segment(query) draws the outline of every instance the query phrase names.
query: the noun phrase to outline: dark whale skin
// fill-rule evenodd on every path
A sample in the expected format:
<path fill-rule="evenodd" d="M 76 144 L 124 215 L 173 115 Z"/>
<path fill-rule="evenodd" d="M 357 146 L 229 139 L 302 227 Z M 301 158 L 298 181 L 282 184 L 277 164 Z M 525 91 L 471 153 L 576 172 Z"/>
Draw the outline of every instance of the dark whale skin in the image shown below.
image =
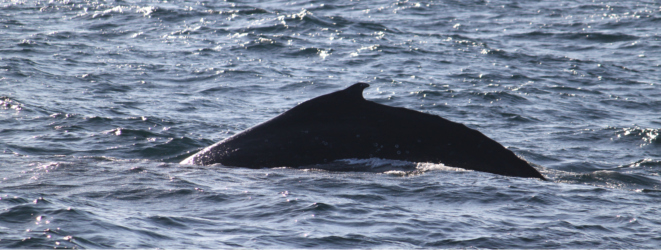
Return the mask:
<path fill-rule="evenodd" d="M 378 158 L 418 162 L 440 163 L 449 166 L 509 176 L 545 179 L 536 169 L 497 142 L 477 131 L 438 116 L 403 108 L 388 106 L 365 100 L 361 92 L 370 85 L 365 83 L 357 83 L 345 89 L 321 96 L 302 103 L 276 117 L 208 147 L 184 160 L 182 164 L 208 165 L 219 163 L 225 166 L 256 168 L 289 166 L 294 167 L 325 163 L 341 159 L 359 159 Z"/>

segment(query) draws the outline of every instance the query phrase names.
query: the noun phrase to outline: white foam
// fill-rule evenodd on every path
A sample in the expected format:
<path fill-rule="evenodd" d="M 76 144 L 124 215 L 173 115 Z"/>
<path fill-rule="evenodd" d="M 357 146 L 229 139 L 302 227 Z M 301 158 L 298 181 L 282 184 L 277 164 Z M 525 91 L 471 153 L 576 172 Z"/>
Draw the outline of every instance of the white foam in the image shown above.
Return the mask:
<path fill-rule="evenodd" d="M 419 171 L 469 171 L 473 171 L 471 170 L 447 166 L 441 163 L 434 163 L 427 162 L 423 163 L 417 163 L 416 169 Z"/>

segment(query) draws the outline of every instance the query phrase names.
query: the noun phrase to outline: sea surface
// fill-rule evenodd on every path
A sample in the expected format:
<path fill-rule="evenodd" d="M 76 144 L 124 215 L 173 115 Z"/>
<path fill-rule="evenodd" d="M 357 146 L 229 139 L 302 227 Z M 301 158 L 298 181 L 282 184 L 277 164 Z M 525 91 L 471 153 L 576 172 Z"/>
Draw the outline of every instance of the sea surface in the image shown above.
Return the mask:
<path fill-rule="evenodd" d="M 610 1 L 588 0 L 533 1 L 497 0 L 387 1 L 303 1 L 57 0 L 1 0 L 0 5 L 0 248 L 525 248 L 661 248 L 661 2 L 650 0 Z M 358 81 L 371 84 L 364 94 L 366 100 L 438 115 L 481 131 L 533 164 L 548 180 L 517 178 L 457 169 L 439 164 L 402 162 L 379 159 L 345 159 L 338 164 L 356 165 L 371 170 L 346 172 L 296 168 L 254 169 L 178 164 L 185 158 L 207 146 L 267 120 L 313 97 L 343 89 Z"/>

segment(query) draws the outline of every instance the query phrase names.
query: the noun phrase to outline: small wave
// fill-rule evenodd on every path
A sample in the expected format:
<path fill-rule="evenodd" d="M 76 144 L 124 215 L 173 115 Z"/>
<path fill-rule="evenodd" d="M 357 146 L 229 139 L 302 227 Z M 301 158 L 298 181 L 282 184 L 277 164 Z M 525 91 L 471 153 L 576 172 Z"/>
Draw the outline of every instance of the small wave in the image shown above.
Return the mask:
<path fill-rule="evenodd" d="M 156 18 L 160 19 L 167 22 L 178 22 L 190 18 L 202 18 L 216 13 L 208 9 L 178 8 L 170 8 L 161 6 L 159 7 L 144 7 L 135 9 L 136 12 L 142 14 L 147 17 Z"/>
<path fill-rule="evenodd" d="M 242 48 L 247 50 L 251 50 L 251 52 L 255 51 L 261 53 L 274 53 L 274 54 L 280 50 L 288 48 L 284 46 L 279 42 L 277 42 L 270 38 L 260 37 L 250 42 L 240 44 L 240 47 L 235 48 Z"/>
<path fill-rule="evenodd" d="M 653 176 L 658 176 L 658 170 L 661 166 L 661 161 L 649 159 L 643 159 L 630 164 L 608 169 L 596 169 L 592 167 L 589 169 L 582 169 L 582 171 L 576 171 L 576 169 L 567 169 L 563 170 L 555 169 L 546 169 L 545 174 L 552 176 L 556 182 L 581 184 L 585 184 L 599 187 L 620 189 L 633 190 L 655 190 L 661 188 L 661 181 Z"/>
<path fill-rule="evenodd" d="M 649 169 L 649 171 L 653 172 L 657 172 L 661 167 L 661 160 L 647 159 L 643 159 L 627 165 L 625 165 L 620 168 L 632 168 L 636 169 L 638 168 L 645 169 Z"/>
<path fill-rule="evenodd" d="M 131 91 L 133 88 L 129 85 L 116 84 L 104 82 L 93 85 L 93 89 L 95 90 L 91 91 L 96 94 L 107 94 L 117 92 L 122 93 L 126 93 Z M 101 80 L 109 76 L 100 76 L 88 74 L 84 74 L 78 77 L 85 81 L 96 82 L 97 80 Z"/>
<path fill-rule="evenodd" d="M 4 210 L 0 215 L 0 223 L 6 225 L 10 225 L 12 233 L 4 237 L 0 243 L 0 247 L 23 248 L 49 248 L 54 246 L 65 247 L 80 247 L 69 233 L 59 228 L 49 228 L 55 224 L 73 221 L 90 221 L 87 213 L 79 213 L 70 208 L 61 208 L 59 202 L 54 203 L 39 196 L 31 202 L 16 204 Z M 4 203 L 19 198 L 8 199 L 2 196 L 0 203 Z"/>
<path fill-rule="evenodd" d="M 18 47 L 29 48 L 35 48 L 47 46 L 50 46 L 50 44 L 46 42 L 39 42 L 32 40 L 26 39 L 22 39 L 17 45 Z M 25 52 L 26 50 L 24 49 L 23 51 Z"/>
<path fill-rule="evenodd" d="M 296 26 L 297 29 L 306 28 L 339 28 L 335 26 L 338 24 L 331 19 L 323 20 L 328 18 L 324 17 L 323 19 L 316 16 L 310 11 L 302 11 L 296 14 L 288 15 L 284 16 L 280 19 L 287 23 L 287 26 L 297 25 Z"/>
<path fill-rule="evenodd" d="M 353 25 L 354 29 L 359 31 L 362 29 L 369 31 L 383 31 L 391 33 L 399 33 L 396 29 L 390 28 L 385 25 L 380 23 L 370 22 L 359 22 Z"/>
<path fill-rule="evenodd" d="M 199 93 L 206 95 L 213 95 L 236 91 L 238 89 L 235 87 L 228 86 L 224 86 L 220 85 L 222 86 L 217 86 L 209 88 L 199 91 Z"/>
<path fill-rule="evenodd" d="M 499 114 L 506 118 L 510 121 L 518 123 L 527 123 L 540 122 L 543 121 L 535 117 L 530 116 L 526 116 L 519 114 L 512 113 L 506 112 L 499 112 Z"/>
<path fill-rule="evenodd" d="M 318 48 L 300 48 L 299 50 L 295 52 L 287 53 L 287 55 L 290 55 L 294 57 L 315 57 L 319 56 L 323 59 L 331 54 L 332 54 L 333 49 L 330 50 Z"/>
<path fill-rule="evenodd" d="M 33 222 L 37 214 L 43 213 L 43 209 L 38 208 L 29 203 L 25 205 L 20 205 L 11 207 L 5 210 L 4 212 L 0 213 L 0 222 L 13 224 L 22 223 L 28 223 Z"/>
<path fill-rule="evenodd" d="M 632 142 L 638 144 L 638 146 L 643 147 L 649 145 L 657 145 L 661 144 L 659 138 L 659 134 L 661 131 L 661 129 L 649 128 L 642 128 L 637 126 L 633 127 L 625 127 L 623 128 L 609 127 L 605 130 L 614 131 L 615 135 L 610 140 L 619 141 Z"/>
<path fill-rule="evenodd" d="M 150 216 L 145 219 L 149 221 L 157 226 L 168 228 L 186 229 L 190 228 L 186 225 L 189 224 L 189 221 L 185 219 L 176 218 L 164 216 Z"/>
<path fill-rule="evenodd" d="M 567 176 L 558 178 L 557 180 L 563 180 L 569 182 L 588 184 L 603 187 L 633 190 L 642 189 L 657 189 L 661 187 L 661 183 L 657 180 L 640 174 L 632 173 L 624 173 L 608 170 L 601 170 L 590 173 L 579 174 L 569 177 Z"/>
<path fill-rule="evenodd" d="M 510 104 L 515 105 L 530 104 L 531 102 L 526 98 L 522 96 L 504 91 L 494 91 L 490 92 L 471 92 L 472 95 L 480 98 L 484 101 L 493 103 L 494 102 L 499 102 L 503 101 Z"/>
<path fill-rule="evenodd" d="M 11 109 L 17 111 L 21 111 L 23 108 L 23 104 L 6 96 L 0 96 L 0 109 L 6 109 L 4 110 Z"/>
<path fill-rule="evenodd" d="M 182 153 L 182 149 L 192 148 L 204 146 L 197 141 L 187 137 L 181 137 L 179 138 L 171 138 L 167 139 L 164 143 L 160 143 L 154 146 L 146 148 L 139 150 L 140 155 L 145 159 L 155 159 L 167 162 L 179 162 L 193 154 L 189 151 Z"/>
<path fill-rule="evenodd" d="M 312 88 L 313 90 L 322 89 L 332 89 L 336 86 L 335 85 L 327 84 L 322 82 L 320 83 L 315 82 L 311 81 L 297 81 L 292 83 L 288 83 L 278 88 L 279 91 L 286 91 L 292 93 L 300 91 L 303 89 L 308 88 Z M 286 74 L 290 74 L 287 72 L 281 72 L 279 73 Z"/>
<path fill-rule="evenodd" d="M 582 94 L 599 95 L 603 95 L 603 92 L 602 92 L 598 90 L 593 90 L 580 87 L 566 86 L 559 86 L 555 86 L 545 87 L 546 90 L 565 95 L 573 97 L 577 94 Z"/>
<path fill-rule="evenodd" d="M 562 33 L 557 33 L 538 31 L 534 31 L 532 32 L 522 33 L 518 34 L 508 35 L 510 37 L 520 39 L 526 39 L 543 40 L 548 39 L 571 40 L 583 40 L 596 42 L 603 43 L 609 43 L 626 41 L 630 41 L 639 39 L 639 37 L 620 33 L 615 34 L 611 34 L 596 32 Z"/>
<path fill-rule="evenodd" d="M 170 162 L 177 162 L 182 160 L 193 153 L 184 151 L 185 149 L 198 148 L 208 145 L 208 141 L 200 142 L 187 137 L 179 137 L 173 138 L 170 133 L 156 132 L 148 130 L 137 129 L 116 128 L 101 132 L 107 135 L 113 135 L 121 138 L 116 138 L 124 142 L 109 142 L 105 144 L 110 145 L 115 145 L 106 150 L 97 152 L 93 151 L 90 152 L 106 154 L 107 156 L 116 155 L 116 157 L 156 160 Z M 130 142 L 130 146 L 126 145 Z"/>
<path fill-rule="evenodd" d="M 610 34 L 594 32 L 592 33 L 580 33 L 569 35 L 567 36 L 571 39 L 584 39 L 590 41 L 594 41 L 602 43 L 609 43 L 627 41 L 638 40 L 639 37 L 631 35 L 621 34 L 623 33 L 614 34 Z"/>
<path fill-rule="evenodd" d="M 602 100 L 598 101 L 601 103 L 610 106 L 630 110 L 630 112 L 640 112 L 646 110 L 654 112 L 661 112 L 661 101 L 649 101 L 645 100 L 641 101 L 634 100 L 630 100 L 626 98 L 615 97 L 614 99 Z"/>
<path fill-rule="evenodd" d="M 122 16 L 128 20 L 143 18 L 159 18 L 165 21 L 172 21 L 172 22 L 187 18 L 201 16 L 201 17 L 212 14 L 208 11 L 204 10 L 188 9 L 168 8 L 161 6 L 132 6 L 120 5 L 116 6 L 108 5 L 102 5 L 94 9 L 98 9 L 92 12 L 84 11 L 75 18 L 88 18 L 92 20 L 101 20 L 110 19 L 118 16 Z"/>
<path fill-rule="evenodd" d="M 232 14 L 247 15 L 261 14 L 272 13 L 268 11 L 268 10 L 260 8 L 252 7 L 245 7 L 245 9 L 231 10 L 223 11 L 219 11 L 219 14 L 225 14 L 234 15 Z"/>
<path fill-rule="evenodd" d="M 441 99 L 449 97 L 448 95 L 450 95 L 454 92 L 450 89 L 445 89 L 443 90 L 424 90 L 412 92 L 410 92 L 411 95 L 416 96 L 419 98 L 429 98 L 427 97 Z"/>
<path fill-rule="evenodd" d="M 103 131 L 101 132 L 104 134 L 113 134 L 117 136 L 127 136 L 144 138 L 151 137 L 159 137 L 161 136 L 157 134 L 147 130 L 140 130 L 121 128 L 117 128 L 109 130 Z"/>

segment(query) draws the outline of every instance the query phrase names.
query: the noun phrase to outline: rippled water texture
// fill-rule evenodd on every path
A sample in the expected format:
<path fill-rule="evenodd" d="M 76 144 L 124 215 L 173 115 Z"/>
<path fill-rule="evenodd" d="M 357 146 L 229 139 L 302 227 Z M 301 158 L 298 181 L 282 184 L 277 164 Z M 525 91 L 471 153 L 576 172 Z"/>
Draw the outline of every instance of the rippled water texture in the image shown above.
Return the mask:
<path fill-rule="evenodd" d="M 418 248 L 658 248 L 661 244 L 661 145 L 658 137 L 661 125 L 661 4 L 657 1 L 563 1 L 252 1 L 242 2 L 192 1 L 0 1 L 0 237 L 0 248 Z M 506 177 L 431 164 L 419 164 L 378 159 L 341 161 L 337 165 L 365 167 L 371 171 L 338 172 L 297 168 L 253 169 L 190 166 L 177 163 L 204 147 L 271 118 L 308 99 L 343 88 L 360 81 L 372 84 L 365 92 L 366 100 L 435 114 L 477 129 L 532 163 L 549 181 Z"/>

